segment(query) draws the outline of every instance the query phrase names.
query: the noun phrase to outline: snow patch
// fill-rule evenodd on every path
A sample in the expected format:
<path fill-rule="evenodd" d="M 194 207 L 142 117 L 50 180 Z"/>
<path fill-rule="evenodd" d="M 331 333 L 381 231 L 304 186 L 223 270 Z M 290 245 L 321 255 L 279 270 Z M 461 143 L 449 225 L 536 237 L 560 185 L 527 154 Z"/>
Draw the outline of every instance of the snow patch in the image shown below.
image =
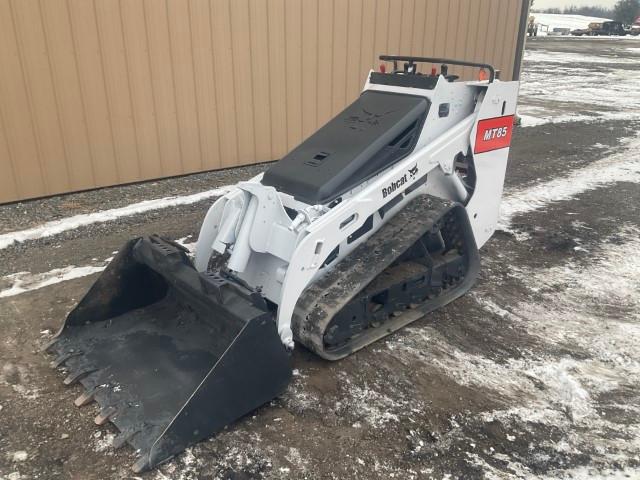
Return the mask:
<path fill-rule="evenodd" d="M 306 376 L 295 376 L 287 389 L 283 394 L 281 398 L 288 409 L 295 411 L 304 411 L 309 412 L 315 409 L 317 409 L 320 404 L 320 398 L 313 392 L 309 391 L 303 381 Z"/>
<path fill-rule="evenodd" d="M 0 291 L 0 298 L 10 297 L 34 290 L 62 282 L 86 276 L 103 271 L 106 265 L 100 266 L 89 266 L 77 267 L 72 265 L 62 268 L 53 269 L 47 272 L 33 274 L 29 272 L 19 272 L 5 276 L 3 280 L 11 282 L 11 287 Z"/>
<path fill-rule="evenodd" d="M 431 338 L 429 348 L 424 343 L 426 327 L 406 329 L 408 334 L 388 343 L 388 348 L 393 351 L 396 357 L 408 354 L 407 361 L 417 359 L 431 366 L 435 366 L 459 384 L 464 386 L 485 388 L 497 393 L 502 400 L 510 399 L 524 406 L 503 413 L 507 416 L 519 416 L 523 421 L 548 422 L 555 424 L 567 415 L 573 418 L 582 418 L 593 412 L 589 395 L 572 372 L 580 366 L 570 358 L 559 361 L 542 358 L 509 359 L 505 362 L 497 362 L 489 358 L 464 352 L 449 344 L 446 339 L 434 331 L 429 332 Z M 538 402 L 540 384 L 544 386 L 546 397 L 544 402 Z M 550 399 L 559 409 L 546 408 L 546 403 Z M 485 418 L 486 422 L 495 419 L 495 413 L 490 413 Z"/>
<path fill-rule="evenodd" d="M 6 248 L 14 243 L 48 237 L 81 227 L 93 224 L 111 221 L 124 217 L 175 206 L 188 205 L 212 198 L 221 196 L 229 192 L 232 187 L 227 186 L 184 196 L 175 196 L 143 201 L 118 208 L 83 214 L 52 221 L 29 229 L 0 234 L 0 249 Z"/>
<path fill-rule="evenodd" d="M 174 241 L 186 249 L 190 255 L 195 255 L 196 242 L 188 242 L 192 237 L 192 235 L 188 235 L 186 236 L 181 238 Z"/>
<path fill-rule="evenodd" d="M 8 456 L 12 462 L 23 462 L 27 460 L 28 458 L 28 454 L 26 451 L 20 450 L 22 451 L 17 451 L 9 453 Z"/>
<path fill-rule="evenodd" d="M 534 272 L 515 272 L 514 276 L 530 289 L 536 288 L 543 301 L 533 302 L 522 302 L 513 308 L 519 314 L 512 319 L 518 321 L 528 332 L 539 336 L 549 343 L 573 345 L 583 348 L 602 364 L 591 376 L 598 379 L 599 385 L 604 385 L 604 378 L 611 377 L 614 384 L 618 373 L 625 372 L 627 378 L 637 378 L 640 384 L 640 360 L 637 347 L 640 343 L 640 236 L 640 229 L 633 226 L 623 226 L 620 231 L 610 239 L 606 239 L 596 254 L 592 256 L 587 266 L 577 265 L 570 260 L 565 265 L 553 267 Z M 607 374 L 607 368 L 616 370 Z"/>
<path fill-rule="evenodd" d="M 70 280 L 80 278 L 97 273 L 102 272 L 114 257 L 109 257 L 103 261 L 103 265 L 93 265 L 77 267 L 73 265 L 61 268 L 57 268 L 46 272 L 32 274 L 31 272 L 19 272 L 5 276 L 0 279 L 0 285 L 8 283 L 11 287 L 0 290 L 0 298 L 10 297 L 42 288 Z M 188 250 L 189 254 L 195 254 L 195 242 L 189 243 L 184 242 L 189 236 L 176 241 Z"/>
<path fill-rule="evenodd" d="M 610 239 L 605 240 L 603 247 L 596 257 L 597 261 L 585 268 L 571 263 L 552 267 L 536 273 L 529 281 L 533 284 L 537 284 L 543 288 L 552 289 L 561 284 L 567 293 L 578 298 L 580 302 L 596 303 L 601 308 L 607 305 L 627 305 L 631 307 L 630 318 L 640 319 L 640 284 L 638 284 L 640 267 L 640 229 L 634 226 L 623 226 L 619 234 L 615 235 L 615 240 L 624 239 L 623 243 L 615 243 Z"/>
<path fill-rule="evenodd" d="M 101 431 L 97 431 L 94 434 L 95 443 L 94 441 L 94 450 L 97 452 L 103 452 L 107 451 L 112 448 L 115 435 L 112 433 L 107 433 L 103 435 Z"/>
<path fill-rule="evenodd" d="M 348 412 L 376 429 L 383 428 L 390 423 L 396 423 L 400 422 L 401 418 L 411 414 L 414 411 L 418 411 L 422 407 L 414 402 L 410 404 L 408 400 L 400 400 L 392 398 L 384 394 L 370 386 L 365 384 L 364 386 L 356 385 L 352 381 L 345 373 L 341 373 L 340 377 L 346 386 L 346 396 L 349 401 L 340 401 L 336 403 L 335 410 L 338 412 Z"/>
<path fill-rule="evenodd" d="M 192 447 L 185 450 L 178 458 L 163 468 L 156 471 L 155 480 L 190 480 L 198 478 L 197 465 L 198 463 Z"/>
<path fill-rule="evenodd" d="M 293 447 L 289 447 L 288 455 L 285 455 L 285 459 L 299 470 L 300 472 L 305 473 L 307 472 L 309 461 L 308 459 L 303 457 L 300 452 L 298 448 Z"/>
<path fill-rule="evenodd" d="M 30 386 L 29 376 L 30 378 L 30 372 L 26 365 L 20 364 L 16 364 L 6 361 L 0 370 L 0 384 L 8 386 L 16 393 L 25 399 L 30 400 L 34 400 L 40 398 L 40 389 Z"/>
<path fill-rule="evenodd" d="M 428 369 L 436 368 L 460 385 L 471 387 L 495 396 L 497 405 L 507 404 L 481 413 L 474 418 L 484 423 L 499 421 L 510 434 L 538 428 L 562 429 L 562 442 L 541 441 L 542 455 L 549 456 L 554 450 L 563 455 L 590 452 L 592 465 L 619 465 L 621 469 L 630 468 L 640 447 L 640 407 L 629 400 L 624 392 L 633 390 L 640 382 L 640 332 L 638 300 L 640 296 L 640 229 L 634 226 L 622 226 L 619 232 L 604 241 L 584 265 L 570 258 L 563 265 L 533 270 L 511 268 L 510 276 L 518 278 L 526 289 L 535 290 L 535 297 L 528 296 L 516 304 L 502 305 L 499 289 L 493 296 L 484 291 L 479 303 L 488 315 L 497 315 L 505 324 L 504 328 L 521 328 L 547 346 L 532 351 L 524 350 L 518 358 L 492 358 L 490 353 L 468 353 L 435 329 L 425 326 L 404 329 L 403 334 L 386 342 L 395 357 L 409 364 L 423 363 Z M 493 451 L 468 456 L 471 464 L 482 466 L 487 478 L 503 478 L 506 471 L 515 472 L 523 478 L 540 478 L 519 462 L 519 458 L 507 454 L 501 459 L 509 465 L 498 470 L 487 459 L 487 455 L 499 459 Z M 543 478 L 570 478 L 569 474 L 597 477 L 600 471 L 590 466 L 568 472 L 554 472 Z M 625 424 L 608 416 L 607 409 L 627 412 Z M 610 472 L 604 471 L 601 478 L 617 478 Z M 567 354 L 558 359 L 558 352 L 567 349 Z M 478 299 L 482 294 L 478 291 L 472 298 Z"/>
<path fill-rule="evenodd" d="M 581 193 L 609 184 L 622 181 L 640 183 L 640 135 L 628 142 L 625 149 L 615 154 L 590 164 L 583 168 L 575 170 L 565 176 L 508 193 L 504 198 L 501 205 L 501 216 L 499 227 L 506 230 L 515 215 L 529 212 L 540 209 L 551 203 L 570 199 Z"/>
<path fill-rule="evenodd" d="M 20 384 L 11 385 L 12 390 L 24 398 L 30 400 L 34 400 L 39 398 L 40 396 L 39 390 L 35 388 L 29 388 L 24 385 Z"/>
<path fill-rule="evenodd" d="M 596 22 L 602 22 L 609 21 L 610 19 L 580 15 L 560 14 L 554 14 L 531 12 L 531 15 L 535 17 L 535 22 L 547 26 L 549 31 L 553 30 L 553 28 L 570 28 L 571 30 L 578 29 L 583 29 L 588 27 L 589 23 Z M 539 28 L 538 35 L 542 36 L 546 35 L 546 32 Z"/>
<path fill-rule="evenodd" d="M 524 54 L 524 65 L 520 87 L 518 110 L 522 126 L 527 127 L 550 123 L 611 120 L 640 120 L 640 90 L 636 87 L 640 82 L 640 70 L 632 68 L 640 60 L 630 52 L 623 56 L 613 55 L 591 55 L 579 53 L 527 50 Z"/>
<path fill-rule="evenodd" d="M 525 405 L 486 413 L 483 418 L 487 421 L 500 420 L 507 425 L 512 417 L 522 421 L 557 426 L 570 421 L 577 424 L 582 428 L 569 430 L 563 445 L 553 445 L 558 451 L 570 449 L 581 451 L 585 445 L 598 452 L 597 456 L 608 462 L 616 462 L 623 467 L 635 456 L 640 445 L 640 406 L 629 403 L 625 396 L 617 397 L 615 392 L 640 384 L 640 359 L 637 347 L 640 343 L 640 330 L 637 298 L 640 294 L 640 230 L 635 227 L 624 226 L 614 239 L 606 240 L 587 265 L 577 265 L 570 260 L 564 265 L 531 272 L 517 272 L 521 282 L 530 287 L 539 287 L 536 300 L 525 300 L 512 306 L 506 317 L 546 343 L 585 352 L 577 358 L 561 360 L 557 365 L 540 365 L 524 372 L 544 385 L 544 389 L 534 391 L 536 401 Z M 609 419 L 593 399 L 607 392 L 606 406 L 629 412 L 629 422 L 624 424 Z M 597 472 L 591 467 L 584 467 L 584 472 Z M 608 306 L 617 307 L 609 313 Z M 609 473 L 603 473 L 603 478 L 609 478 Z M 492 313 L 496 310 L 490 306 L 488 310 Z M 512 398 L 519 392 L 513 391 Z"/>
<path fill-rule="evenodd" d="M 248 433 L 239 429 L 232 432 L 224 432 L 219 434 L 207 444 L 201 443 L 184 451 L 186 452 L 168 463 L 159 467 L 154 478 L 156 480 L 194 480 L 202 478 L 229 478 L 230 472 L 236 472 L 240 477 L 253 478 L 262 477 L 264 471 L 273 467 L 273 463 L 270 457 L 273 453 L 273 445 L 262 447 L 263 440 L 258 433 Z M 215 461 L 206 467 L 206 472 L 203 472 L 199 458 L 203 456 L 210 458 L 214 455 Z M 279 450 L 278 459 L 283 458 Z"/>
<path fill-rule="evenodd" d="M 581 466 L 560 472 L 559 472 L 541 476 L 539 480 L 555 480 L 560 478 L 563 479 L 579 479 L 602 480 L 630 480 L 640 478 L 640 473 L 638 468 L 625 467 L 620 469 L 600 468 L 589 466 Z"/>
<path fill-rule="evenodd" d="M 563 52 L 543 50 L 526 50 L 525 60 L 529 62 L 554 64 L 571 66 L 572 69 L 581 71 L 581 68 L 574 65 L 583 63 L 594 64 L 601 64 L 609 66 L 614 66 L 620 64 L 628 64 L 632 65 L 637 63 L 637 59 L 633 58 L 610 55 L 590 55 L 581 53 Z M 565 85 L 567 79 L 564 77 Z"/>
<path fill-rule="evenodd" d="M 467 462 L 472 465 L 481 468 L 483 473 L 483 478 L 487 480 L 502 480 L 507 478 L 504 471 L 496 468 L 488 462 L 480 455 L 474 452 L 466 452 Z M 512 460 L 509 457 L 495 453 L 493 453 L 493 457 L 501 461 L 501 463 L 506 464 L 506 468 L 509 472 L 513 472 L 513 478 L 531 478 L 527 468 L 520 463 Z"/>

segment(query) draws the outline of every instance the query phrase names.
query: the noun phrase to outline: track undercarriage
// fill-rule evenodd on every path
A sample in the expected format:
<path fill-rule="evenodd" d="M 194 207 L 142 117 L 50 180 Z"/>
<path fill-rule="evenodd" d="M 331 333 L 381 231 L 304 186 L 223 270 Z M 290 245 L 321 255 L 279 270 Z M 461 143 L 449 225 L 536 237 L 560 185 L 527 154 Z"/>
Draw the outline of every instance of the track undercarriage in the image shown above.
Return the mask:
<path fill-rule="evenodd" d="M 296 339 L 321 356 L 330 360 L 340 359 L 404 326 L 460 296 L 472 286 L 479 268 L 477 249 L 463 207 L 452 202 L 424 195 L 416 198 L 333 270 L 309 288 L 300 299 L 294 313 L 293 328 Z"/>

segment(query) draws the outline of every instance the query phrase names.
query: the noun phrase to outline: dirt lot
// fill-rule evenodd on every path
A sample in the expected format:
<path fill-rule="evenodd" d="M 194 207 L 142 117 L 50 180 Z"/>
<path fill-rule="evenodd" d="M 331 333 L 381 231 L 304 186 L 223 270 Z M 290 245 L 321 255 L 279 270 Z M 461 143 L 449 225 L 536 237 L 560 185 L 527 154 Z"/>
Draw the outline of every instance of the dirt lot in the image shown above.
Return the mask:
<path fill-rule="evenodd" d="M 300 347 L 293 353 L 294 380 L 284 395 L 154 471 L 138 476 L 145 479 L 266 478 L 640 478 L 640 121 L 638 106 L 640 78 L 640 40 L 539 38 L 529 43 L 521 102 L 525 126 L 515 133 L 506 183 L 502 228 L 482 250 L 482 276 L 471 293 L 406 329 L 342 361 L 328 364 Z M 12 244 L 0 251 L 0 479 L 80 479 L 135 478 L 129 468 L 136 455 L 127 447 L 115 451 L 110 445 L 115 428 L 94 426 L 95 405 L 77 409 L 72 402 L 81 392 L 80 386 L 63 387 L 63 374 L 52 369 L 40 348 L 53 337 L 68 312 L 98 275 L 80 275 L 77 267 L 101 268 L 126 239 L 143 234 L 157 233 L 193 242 L 211 199 L 72 228 L 62 233 Z M 246 168 L 71 195 L 0 207 L 0 235 L 33 228 L 52 220 L 123 206 L 151 198 L 191 194 L 248 178 L 264 166 Z M 78 278 L 60 282 L 62 276 Z"/>

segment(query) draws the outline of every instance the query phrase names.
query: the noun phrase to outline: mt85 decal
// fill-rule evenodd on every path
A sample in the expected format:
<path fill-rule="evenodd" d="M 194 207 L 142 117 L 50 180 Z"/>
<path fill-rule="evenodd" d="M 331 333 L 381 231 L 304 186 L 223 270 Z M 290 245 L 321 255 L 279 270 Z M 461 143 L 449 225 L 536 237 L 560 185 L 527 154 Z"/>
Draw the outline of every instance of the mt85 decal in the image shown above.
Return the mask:
<path fill-rule="evenodd" d="M 485 119 L 478 122 L 475 143 L 474 154 L 482 153 L 498 149 L 509 147 L 511 143 L 514 115 L 505 116 Z"/>

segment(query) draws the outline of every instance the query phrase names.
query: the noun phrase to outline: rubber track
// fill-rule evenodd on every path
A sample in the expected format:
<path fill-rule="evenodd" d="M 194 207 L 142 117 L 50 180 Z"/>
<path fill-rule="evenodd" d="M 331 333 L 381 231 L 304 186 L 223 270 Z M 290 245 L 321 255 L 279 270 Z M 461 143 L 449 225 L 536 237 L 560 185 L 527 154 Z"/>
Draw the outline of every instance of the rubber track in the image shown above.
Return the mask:
<path fill-rule="evenodd" d="M 402 327 L 420 318 L 430 311 L 449 302 L 466 292 L 474 282 L 478 268 L 477 250 L 475 244 L 470 246 L 473 251 L 468 273 L 464 281 L 456 288 L 444 293 L 436 299 L 387 321 L 377 328 L 370 328 L 342 347 L 329 351 L 324 348 L 324 334 L 332 319 L 336 314 L 363 291 L 372 281 L 425 234 L 431 230 L 446 213 L 457 206 L 454 202 L 426 195 L 416 197 L 365 242 L 359 246 L 345 259 L 339 263 L 327 274 L 306 290 L 298 301 L 292 321 L 292 328 L 296 339 L 325 359 L 332 360 L 343 358 Z"/>

